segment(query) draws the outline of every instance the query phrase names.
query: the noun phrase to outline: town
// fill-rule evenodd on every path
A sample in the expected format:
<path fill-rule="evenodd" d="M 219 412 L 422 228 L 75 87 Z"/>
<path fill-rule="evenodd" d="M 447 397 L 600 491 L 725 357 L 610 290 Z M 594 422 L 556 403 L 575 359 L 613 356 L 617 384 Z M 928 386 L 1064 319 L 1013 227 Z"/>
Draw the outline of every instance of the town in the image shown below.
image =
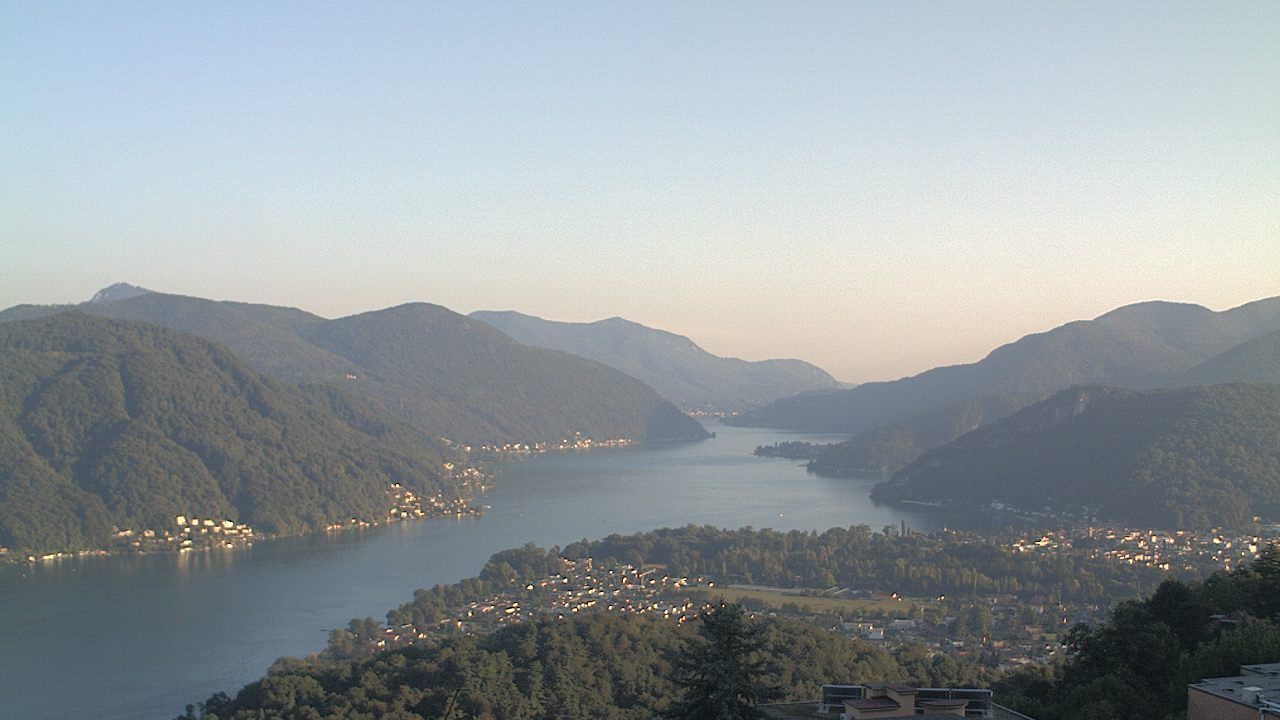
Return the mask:
<path fill-rule="evenodd" d="M 911 643 L 923 645 L 931 655 L 945 655 L 1004 670 L 1052 661 L 1061 654 L 1065 632 L 1077 623 L 1096 624 L 1107 619 L 1109 602 L 1068 602 L 1041 594 L 994 593 L 964 596 L 913 597 L 868 587 L 788 588 L 729 583 L 725 578 L 675 576 L 658 564 L 635 565 L 589 558 L 574 560 L 560 558 L 557 571 L 545 576 L 500 578 L 502 588 L 447 607 L 444 618 L 428 624 L 403 623 L 369 630 L 347 640 L 348 651 L 366 652 L 413 643 L 435 637 L 490 633 L 510 624 L 587 612 L 637 613 L 683 623 L 718 601 L 737 602 L 756 615 L 797 619 L 843 635 L 890 647 Z M 1010 555 L 1076 556 L 1114 564 L 1138 565 L 1177 577 L 1203 576 L 1254 559 L 1274 529 L 1256 533 L 1170 531 L 1091 527 L 1074 530 L 1009 535 L 1003 544 Z"/>
<path fill-rule="evenodd" d="M 563 617 L 582 612 L 614 612 L 646 615 L 682 623 L 694 618 L 706 604 L 697 602 L 687 589 L 697 587 L 713 588 L 715 584 L 703 578 L 671 577 L 658 567 L 638 568 L 626 563 L 596 563 L 591 557 L 580 560 L 562 560 L 559 572 L 540 578 L 510 578 L 515 590 L 491 594 L 450 609 L 450 617 L 424 628 L 410 623 L 386 628 L 365 638 L 367 650 L 411 644 L 427 638 L 465 634 L 488 634 L 511 624 L 549 617 Z"/>

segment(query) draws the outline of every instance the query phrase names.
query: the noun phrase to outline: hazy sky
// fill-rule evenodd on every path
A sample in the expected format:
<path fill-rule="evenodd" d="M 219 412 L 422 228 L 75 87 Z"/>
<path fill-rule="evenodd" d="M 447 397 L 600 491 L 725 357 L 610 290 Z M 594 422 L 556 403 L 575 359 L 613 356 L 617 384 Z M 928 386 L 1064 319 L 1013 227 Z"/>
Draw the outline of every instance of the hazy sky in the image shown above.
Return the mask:
<path fill-rule="evenodd" d="M 891 378 L 941 364 L 977 360 L 998 343 L 1141 299 L 1175 299 L 1222 309 L 1280 292 L 1280 3 L 959 3 L 494 3 L 1 2 L 0 31 L 0 305 L 81 300 L 113 281 L 127 281 L 164 291 L 298 306 L 331 317 L 421 299 L 460 310 L 514 309 L 555 319 L 589 320 L 616 315 L 689 335 L 713 352 L 750 358 L 796 356 L 816 362 L 846 381 Z"/>

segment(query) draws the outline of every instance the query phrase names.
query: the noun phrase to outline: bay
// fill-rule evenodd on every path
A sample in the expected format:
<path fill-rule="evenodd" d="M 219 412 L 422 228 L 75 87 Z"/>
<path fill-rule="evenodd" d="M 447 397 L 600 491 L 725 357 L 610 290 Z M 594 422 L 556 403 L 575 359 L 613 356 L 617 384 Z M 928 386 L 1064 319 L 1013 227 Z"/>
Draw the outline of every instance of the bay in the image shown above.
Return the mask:
<path fill-rule="evenodd" d="M 329 630 L 354 617 L 382 617 L 387 610 L 410 599 L 415 589 L 475 576 L 493 552 L 531 542 L 547 547 L 577 540 L 688 524 L 804 530 L 864 524 L 876 529 L 904 522 L 921 531 L 980 522 L 962 515 L 905 511 L 871 503 L 868 493 L 875 480 L 821 478 L 791 460 L 753 457 L 754 446 L 788 440 L 835 442 L 844 437 L 716 426 L 716 438 L 694 443 L 658 447 L 546 455 L 502 465 L 494 488 L 479 499 L 492 507 L 483 517 L 402 523 L 383 528 L 260 542 L 249 548 L 191 553 L 80 559 L 0 568 L 0 718 L 168 719 L 217 690 L 232 692 L 262 675 L 277 656 L 314 653 L 323 647 Z"/>

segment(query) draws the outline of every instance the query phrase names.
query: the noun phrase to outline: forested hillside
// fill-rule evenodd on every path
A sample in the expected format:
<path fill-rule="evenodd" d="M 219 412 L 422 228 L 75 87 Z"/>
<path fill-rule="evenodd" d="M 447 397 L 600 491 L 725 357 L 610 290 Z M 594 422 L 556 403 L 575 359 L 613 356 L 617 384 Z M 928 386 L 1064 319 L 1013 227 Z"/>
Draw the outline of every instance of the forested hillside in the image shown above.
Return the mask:
<path fill-rule="evenodd" d="M 1171 384 L 1177 386 L 1232 383 L 1236 382 L 1280 384 L 1280 331 L 1250 340 L 1206 361 L 1176 376 Z"/>
<path fill-rule="evenodd" d="M 1109 384 L 1138 388 L 1167 386 L 1177 374 L 1250 339 L 1280 330 L 1280 298 L 1270 298 L 1218 313 L 1196 305 L 1156 302 L 1142 303 L 1119 308 L 1090 321 L 1077 321 L 1003 345 L 977 363 L 936 368 L 912 377 L 890 382 L 867 383 L 845 391 L 803 394 L 781 400 L 731 421 L 736 424 L 857 434 L 938 407 L 995 395 L 1023 396 L 1035 401 L 1077 384 Z"/>
<path fill-rule="evenodd" d="M 84 303 L 74 308 L 95 315 L 146 321 L 220 342 L 261 372 L 286 382 L 331 384 L 351 394 L 376 401 L 430 435 L 473 444 L 563 440 L 579 433 L 597 439 L 625 438 L 641 442 L 705 438 L 705 430 L 640 381 L 598 363 L 564 353 L 523 345 L 486 325 L 436 305 L 415 303 L 330 321 L 294 308 L 210 300 L 159 293 L 123 294 L 125 299 Z M 66 312 L 66 306 L 19 306 L 0 313 L 0 321 Z"/>
<path fill-rule="evenodd" d="M 1186 716 L 1188 684 L 1207 678 L 1235 676 L 1243 664 L 1280 662 L 1280 546 L 1273 544 L 1251 565 L 1189 584 L 1169 579 L 1148 599 L 1126 602 L 1115 608 L 1109 623 L 1096 628 L 1077 626 L 1068 637 L 1068 660 L 1062 668 L 1028 668 L 997 683 L 995 689 L 1001 702 L 1040 720 L 1161 720 Z"/>
<path fill-rule="evenodd" d="M 556 322 L 515 312 L 477 311 L 470 316 L 489 324 L 523 343 L 567 352 L 600 362 L 641 380 L 682 408 L 734 412 L 758 407 L 779 398 L 812 389 L 837 387 L 837 382 L 822 369 L 800 360 L 782 359 L 755 361 L 718 357 L 700 347 L 687 337 L 649 327 L 618 317 L 587 323 Z"/>
<path fill-rule="evenodd" d="M 884 500 L 910 500 L 984 506 L 997 502 L 1029 510 L 1088 512 L 1102 518 L 1157 527 L 1243 526 L 1259 515 L 1267 521 L 1280 520 L 1280 386 L 1235 384 L 1168 390 L 1135 391 L 1111 387 L 1073 388 L 925 454 L 874 490 L 873 497 Z"/>
<path fill-rule="evenodd" d="M 759 448 L 757 455 L 786 457 L 808 460 L 807 468 L 812 472 L 829 476 L 888 476 L 910 463 L 926 451 L 945 444 L 968 432 L 1007 416 L 1031 402 L 1028 398 L 998 395 L 935 408 L 910 417 L 863 433 L 842 443 L 818 444 L 790 442 Z"/>
<path fill-rule="evenodd" d="M 171 529 L 177 515 L 236 520 L 272 534 L 298 532 L 353 518 L 380 520 L 386 518 L 392 482 L 424 495 L 455 495 L 456 489 L 441 468 L 449 452 L 437 442 L 389 415 L 325 387 L 293 387 L 262 377 L 218 344 L 150 325 L 64 312 L 47 318 L 0 324 L 0 545 L 37 553 L 102 547 L 116 530 Z"/>

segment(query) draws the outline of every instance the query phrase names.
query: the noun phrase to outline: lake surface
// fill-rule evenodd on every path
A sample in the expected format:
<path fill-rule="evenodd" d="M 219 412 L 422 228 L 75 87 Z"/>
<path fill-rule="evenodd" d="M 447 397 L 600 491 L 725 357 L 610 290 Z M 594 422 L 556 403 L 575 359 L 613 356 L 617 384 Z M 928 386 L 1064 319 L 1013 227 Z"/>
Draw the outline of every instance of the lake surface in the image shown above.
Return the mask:
<path fill-rule="evenodd" d="M 547 455 L 501 466 L 495 488 L 478 501 L 493 506 L 483 517 L 403 523 L 384 528 L 262 542 L 246 549 L 110 558 L 89 558 L 37 565 L 0 568 L 0 718 L 169 719 L 219 689 L 231 693 L 262 675 L 275 658 L 322 650 L 329 630 L 357 616 L 383 618 L 387 610 L 409 600 L 415 589 L 475 576 L 493 552 L 531 542 L 547 547 L 582 539 L 692 523 L 734 528 L 817 529 L 864 524 L 876 529 L 903 521 L 918 531 L 965 524 L 963 517 L 905 511 L 873 504 L 867 496 L 873 480 L 829 479 L 810 475 L 795 461 L 753 457 L 754 446 L 785 440 L 836 442 L 845 436 L 803 434 L 712 425 L 716 439 L 664 447 Z"/>

